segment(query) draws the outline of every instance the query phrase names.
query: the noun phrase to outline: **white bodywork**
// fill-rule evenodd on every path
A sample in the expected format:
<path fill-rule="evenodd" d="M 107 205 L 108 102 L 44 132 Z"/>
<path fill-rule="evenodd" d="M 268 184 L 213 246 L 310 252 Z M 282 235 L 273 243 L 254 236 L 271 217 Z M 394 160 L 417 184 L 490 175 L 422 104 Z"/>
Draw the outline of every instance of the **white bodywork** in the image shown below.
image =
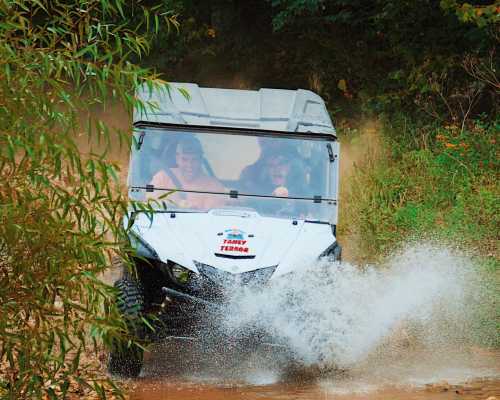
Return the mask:
<path fill-rule="evenodd" d="M 336 241 L 330 225 L 297 220 L 295 225 L 291 220 L 278 218 L 262 217 L 254 212 L 240 212 L 232 210 L 213 210 L 207 213 L 176 213 L 173 219 L 170 213 L 157 213 L 152 221 L 144 214 L 138 217 L 133 228 L 134 232 L 150 245 L 157 253 L 162 262 L 172 261 L 198 273 L 195 261 L 232 273 L 241 273 L 267 267 L 278 266 L 272 278 L 274 278 L 313 263 L 323 251 Z M 237 239 L 237 244 L 232 244 L 233 248 L 238 247 L 237 251 L 231 251 L 231 244 L 223 243 L 228 240 L 228 230 L 242 231 L 243 239 Z M 255 256 L 255 258 L 225 258 L 215 254 L 237 257 L 242 256 Z M 240 251 L 248 248 L 248 252 Z"/>
<path fill-rule="evenodd" d="M 316 134 L 331 135 L 334 162 L 330 173 L 334 177 L 329 182 L 334 200 L 327 202 L 331 208 L 331 216 L 328 221 L 308 221 L 308 217 L 298 218 L 284 218 L 261 215 L 255 211 L 227 207 L 200 212 L 157 212 L 152 219 L 143 213 L 136 214 L 132 230 L 133 235 L 139 238 L 163 262 L 174 262 L 197 273 L 196 262 L 236 274 L 268 267 L 277 267 L 271 279 L 275 278 L 311 264 L 336 241 L 332 228 L 337 222 L 338 175 L 339 149 L 334 128 L 322 99 L 311 91 L 262 89 L 255 91 L 200 88 L 194 84 L 173 83 L 170 90 L 152 91 L 144 87 L 136 93 L 143 101 L 154 103 L 155 108 L 135 110 L 134 117 L 135 126 L 151 123 L 266 130 L 271 131 L 277 135 L 308 131 L 312 138 Z M 179 87 L 189 92 L 189 100 L 177 90 Z"/>

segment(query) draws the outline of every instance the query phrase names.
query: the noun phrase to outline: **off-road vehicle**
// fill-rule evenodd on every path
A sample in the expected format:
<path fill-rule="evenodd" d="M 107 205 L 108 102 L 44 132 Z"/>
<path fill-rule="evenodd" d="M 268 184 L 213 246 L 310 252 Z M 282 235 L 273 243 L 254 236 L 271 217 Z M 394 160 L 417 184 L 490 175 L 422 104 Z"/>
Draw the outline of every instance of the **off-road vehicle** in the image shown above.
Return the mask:
<path fill-rule="evenodd" d="M 131 334 L 150 340 L 166 338 L 194 339 L 207 319 L 205 313 L 217 311 L 224 302 L 227 287 L 233 291 L 245 285 L 265 286 L 326 256 L 338 260 L 342 251 L 336 240 L 339 163 L 339 146 L 334 128 L 324 103 L 318 95 L 306 90 L 261 89 L 257 91 L 204 88 L 189 83 L 171 83 L 167 89 L 141 88 L 136 95 L 147 105 L 134 111 L 134 138 L 131 151 L 128 184 L 129 196 L 135 203 L 124 220 L 135 253 L 133 257 L 137 274 L 130 273 L 126 268 L 115 286 L 118 290 L 118 306 L 129 322 Z M 132 376 L 138 376 L 143 358 L 142 349 L 117 342 L 110 354 L 109 372 Z M 156 315 L 153 335 L 139 321 L 149 313 Z M 155 212 L 142 211 L 136 204 L 148 204 Z"/>

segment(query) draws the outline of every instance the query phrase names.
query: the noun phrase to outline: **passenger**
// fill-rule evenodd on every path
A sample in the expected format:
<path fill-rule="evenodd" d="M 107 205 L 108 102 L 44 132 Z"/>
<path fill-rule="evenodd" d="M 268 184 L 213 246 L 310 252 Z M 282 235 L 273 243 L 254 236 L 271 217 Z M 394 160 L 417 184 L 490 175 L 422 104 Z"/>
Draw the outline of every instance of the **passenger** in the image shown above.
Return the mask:
<path fill-rule="evenodd" d="M 275 156 L 270 156 L 265 160 L 263 173 L 264 181 L 263 189 L 265 193 L 280 197 L 289 197 L 289 189 L 288 187 L 290 183 L 288 179 L 290 175 L 291 164 L 289 159 L 282 155 Z"/>
<path fill-rule="evenodd" d="M 197 138 L 193 136 L 181 138 L 177 144 L 175 156 L 176 163 L 176 167 L 166 167 L 155 174 L 150 182 L 155 188 L 166 189 L 178 189 L 179 191 L 169 195 L 166 199 L 183 208 L 188 208 L 206 210 L 224 206 L 224 196 L 215 194 L 197 193 L 189 193 L 183 192 L 180 190 L 207 192 L 218 192 L 223 193 L 226 191 L 223 185 L 215 178 L 207 175 L 203 169 L 203 150 L 201 144 Z M 156 198 L 167 192 L 164 191 L 155 191 L 153 197 Z"/>
<path fill-rule="evenodd" d="M 241 172 L 239 180 L 242 192 L 257 194 L 262 194 L 259 188 L 260 187 L 265 184 L 264 171 L 265 170 L 264 165 L 268 157 L 278 152 L 282 141 L 270 138 L 262 137 L 257 138 L 260 148 L 260 155 L 258 160 L 252 164 L 245 167 Z"/>
<path fill-rule="evenodd" d="M 240 176 L 240 183 L 242 188 L 242 192 L 250 194 L 271 195 L 281 197 L 287 197 L 293 195 L 298 196 L 302 196 L 305 189 L 305 176 L 303 168 L 301 166 L 300 158 L 296 149 L 280 140 L 269 141 L 259 140 L 262 149 L 260 158 L 253 164 L 244 168 Z"/>

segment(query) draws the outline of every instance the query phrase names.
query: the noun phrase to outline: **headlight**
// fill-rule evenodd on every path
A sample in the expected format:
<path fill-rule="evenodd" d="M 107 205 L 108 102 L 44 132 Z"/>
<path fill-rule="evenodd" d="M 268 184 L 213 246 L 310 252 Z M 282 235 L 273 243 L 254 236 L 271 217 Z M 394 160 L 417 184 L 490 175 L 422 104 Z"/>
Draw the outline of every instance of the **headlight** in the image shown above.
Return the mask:
<path fill-rule="evenodd" d="M 182 286 L 186 285 L 190 282 L 193 272 L 186 268 L 181 266 L 181 265 L 174 263 L 173 263 L 170 268 L 171 276 L 175 283 Z"/>

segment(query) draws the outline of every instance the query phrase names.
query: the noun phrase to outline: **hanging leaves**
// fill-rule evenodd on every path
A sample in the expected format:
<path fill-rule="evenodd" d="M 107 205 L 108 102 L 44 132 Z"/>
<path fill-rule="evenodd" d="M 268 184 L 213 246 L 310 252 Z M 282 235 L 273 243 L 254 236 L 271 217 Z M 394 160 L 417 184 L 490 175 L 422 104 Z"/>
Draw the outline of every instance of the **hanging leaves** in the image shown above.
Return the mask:
<path fill-rule="evenodd" d="M 113 337 L 124 332 L 125 326 L 112 304 L 114 289 L 100 281 L 99 275 L 107 269 L 110 251 L 123 251 L 128 241 L 121 227 L 121 218 L 127 206 L 118 181 L 117 167 L 107 161 L 106 147 L 119 135 L 119 142 L 130 143 L 127 133 L 113 132 L 93 116 L 82 122 L 81 114 L 91 106 L 121 103 L 128 112 L 139 105 L 132 91 L 141 83 L 157 84 L 155 74 L 134 64 L 130 59 L 138 59 L 149 52 L 149 41 L 159 28 L 159 22 L 176 25 L 175 18 L 160 7 L 148 8 L 120 0 L 29 0 L 0 0 L 0 178 L 2 182 L 0 186 L 0 398 L 61 398 L 77 386 L 82 397 L 91 390 L 103 399 L 109 392 L 120 397 L 120 392 L 110 380 L 93 373 L 89 360 L 81 356 L 100 343 L 110 343 Z M 85 130 L 89 141 L 99 143 L 98 152 L 83 154 L 76 138 Z"/>

